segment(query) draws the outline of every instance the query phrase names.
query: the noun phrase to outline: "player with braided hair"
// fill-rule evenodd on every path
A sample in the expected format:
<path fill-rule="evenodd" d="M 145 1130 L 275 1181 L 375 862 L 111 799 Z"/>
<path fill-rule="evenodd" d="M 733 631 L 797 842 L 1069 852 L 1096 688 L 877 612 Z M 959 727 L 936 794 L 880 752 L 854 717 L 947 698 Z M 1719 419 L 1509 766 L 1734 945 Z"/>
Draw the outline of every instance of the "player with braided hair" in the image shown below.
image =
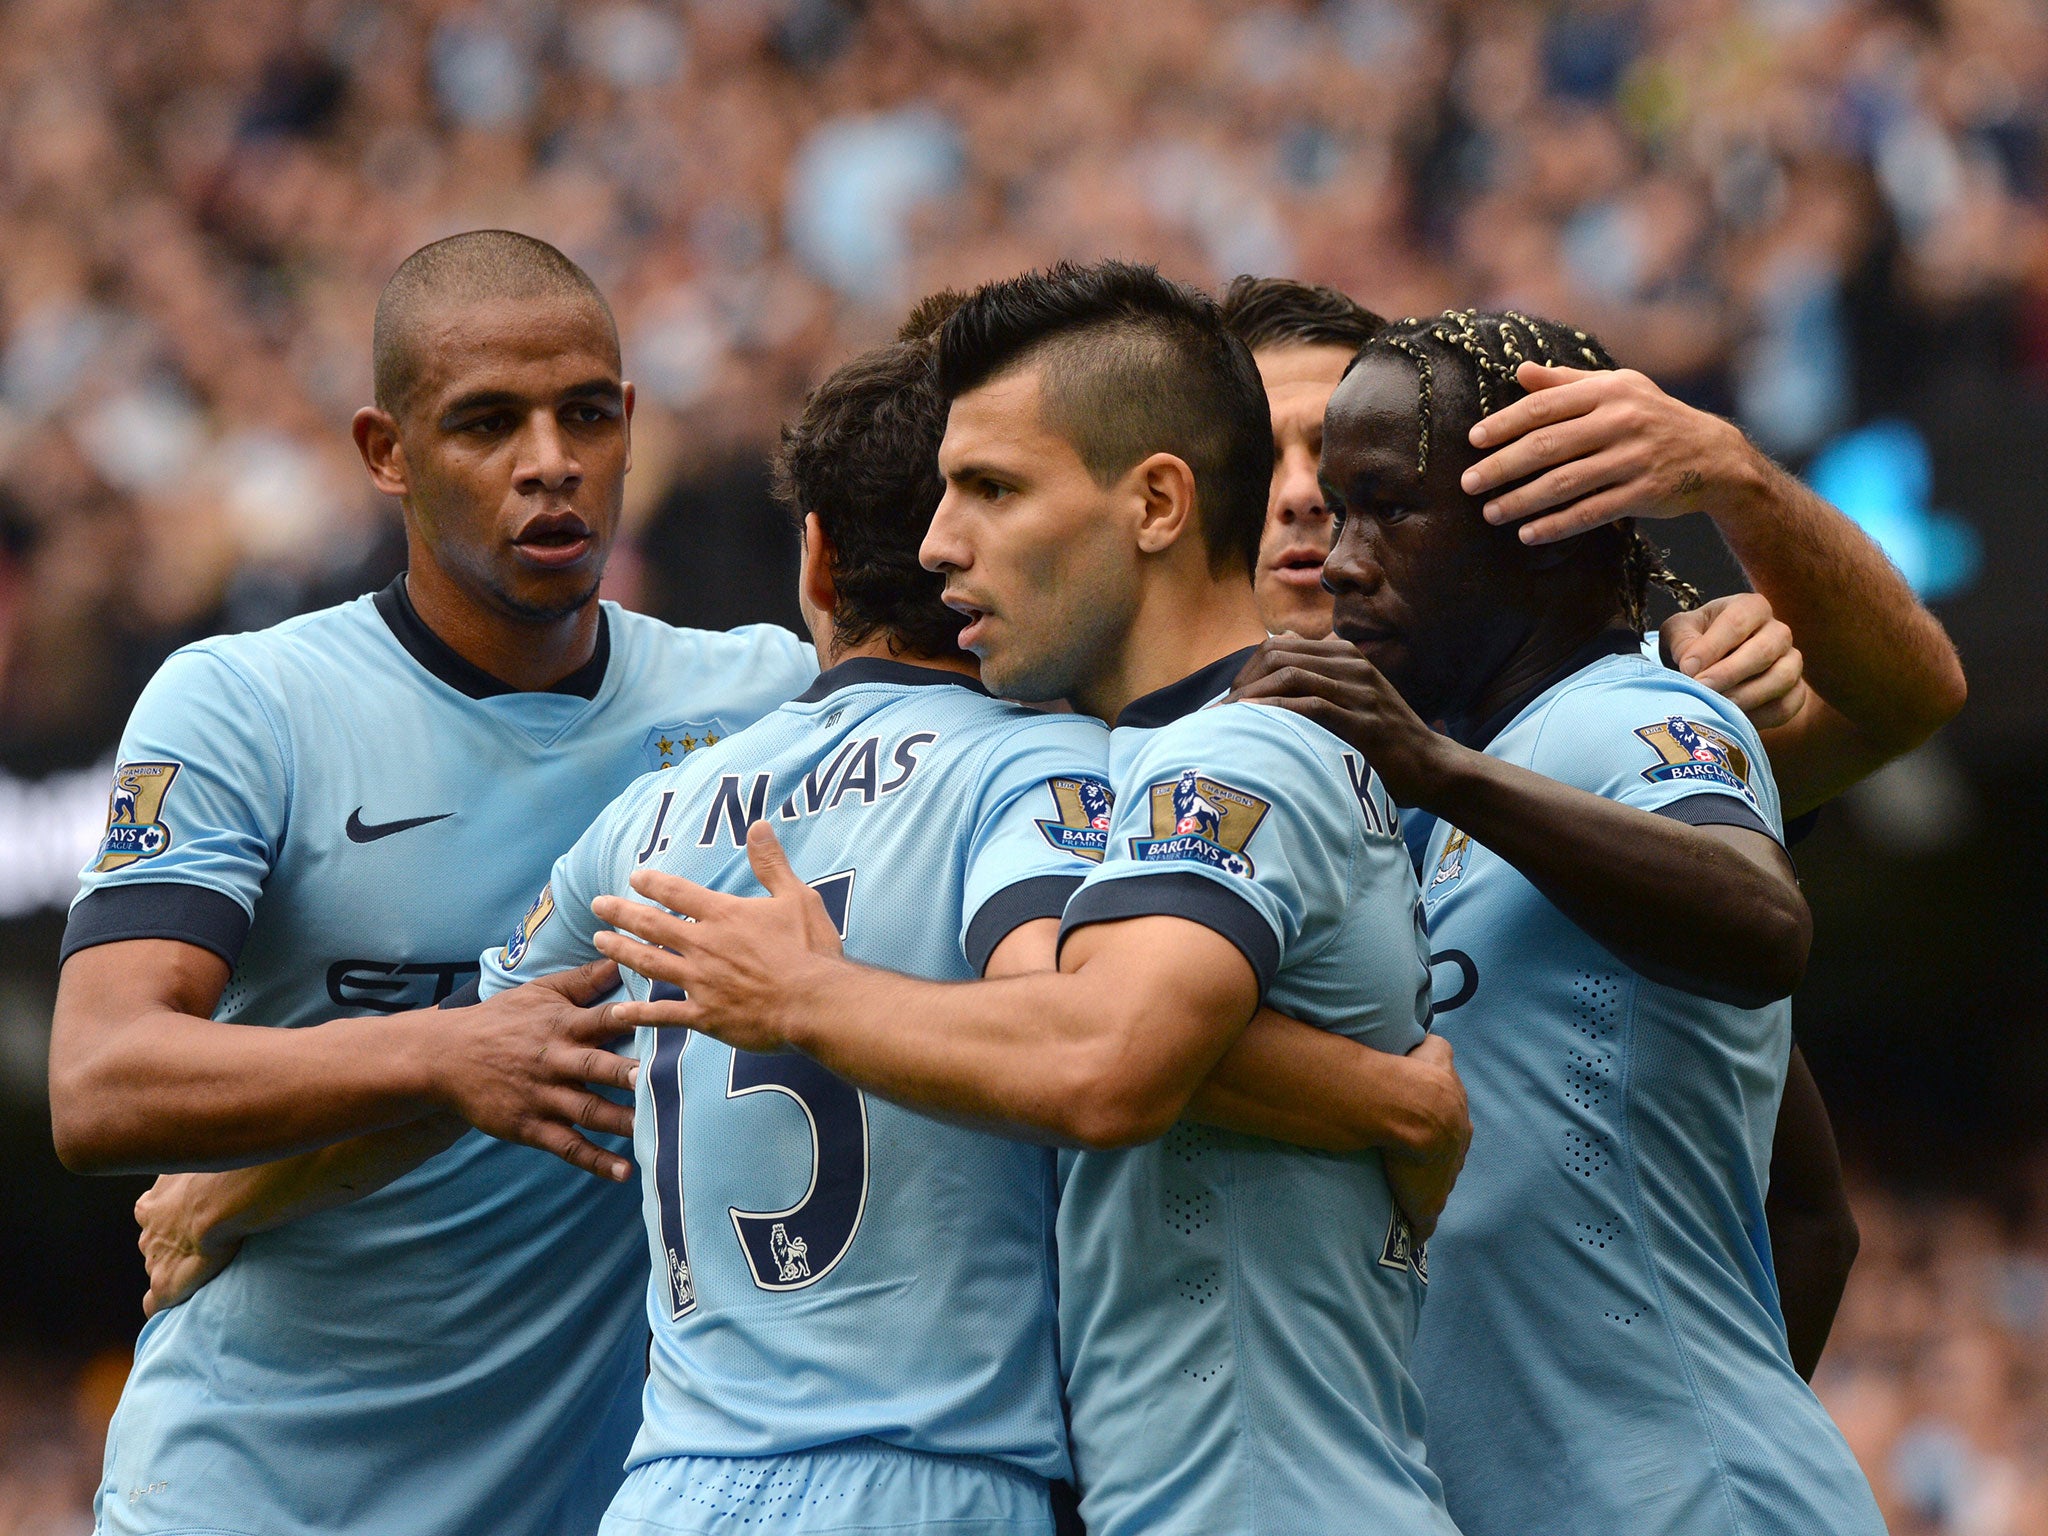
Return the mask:
<path fill-rule="evenodd" d="M 1324 492 L 1338 528 L 1323 579 L 1334 595 L 1335 639 L 1273 638 L 1242 676 L 1235 696 L 1302 712 L 1360 749 L 1400 804 L 1429 814 L 1421 879 L 1433 956 L 1434 1026 L 1458 1051 L 1477 1135 L 1431 1246 L 1432 1289 L 1415 1346 L 1433 1469 L 1466 1536 L 1533 1536 L 1587 1530 L 1876 1535 L 1883 1520 L 1846 1444 L 1793 1366 L 1763 1210 L 1767 1163 L 1791 1048 L 1789 995 L 1803 973 L 1811 920 L 1786 853 L 1772 768 L 1752 723 L 1727 699 L 1643 655 L 1626 555 L 1634 531 L 1600 522 L 1583 537 L 1538 544 L 1488 520 L 1466 485 L 1474 427 L 1517 403 L 1525 362 L 1541 357 L 1604 358 L 1590 337 L 1522 315 L 1456 314 L 1390 327 L 1364 349 L 1329 403 L 1323 446 Z"/>

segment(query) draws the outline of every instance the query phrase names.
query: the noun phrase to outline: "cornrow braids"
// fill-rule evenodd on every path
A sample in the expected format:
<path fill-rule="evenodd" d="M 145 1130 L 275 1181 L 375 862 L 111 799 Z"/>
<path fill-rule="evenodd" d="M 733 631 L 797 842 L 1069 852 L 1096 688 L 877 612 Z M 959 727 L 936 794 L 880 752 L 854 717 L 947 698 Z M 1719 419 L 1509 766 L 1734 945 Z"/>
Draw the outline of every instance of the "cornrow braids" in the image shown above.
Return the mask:
<path fill-rule="evenodd" d="M 1359 353 L 1360 360 L 1377 348 L 1395 352 L 1414 362 L 1418 371 L 1419 440 L 1417 458 L 1418 479 L 1428 474 L 1436 387 L 1431 352 L 1444 352 L 1463 364 L 1475 384 L 1479 419 L 1492 414 L 1526 394 L 1515 376 L 1522 362 L 1610 371 L 1620 366 L 1599 342 L 1581 329 L 1514 311 L 1492 312 L 1448 310 L 1428 320 L 1410 317 L 1392 323 L 1369 339 Z M 1698 606 L 1702 593 L 1668 569 L 1665 553 L 1648 540 L 1630 517 L 1615 524 L 1622 536 L 1620 595 L 1624 620 L 1639 633 L 1645 628 L 1650 584 L 1664 588 L 1682 610 Z"/>

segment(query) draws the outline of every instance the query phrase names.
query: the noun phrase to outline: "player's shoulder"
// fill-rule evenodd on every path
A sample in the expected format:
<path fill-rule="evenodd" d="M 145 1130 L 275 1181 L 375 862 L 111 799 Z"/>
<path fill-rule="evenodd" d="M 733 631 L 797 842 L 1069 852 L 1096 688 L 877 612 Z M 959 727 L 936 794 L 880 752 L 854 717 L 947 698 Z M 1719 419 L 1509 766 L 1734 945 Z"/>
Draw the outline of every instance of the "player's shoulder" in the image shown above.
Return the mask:
<path fill-rule="evenodd" d="M 1341 762 L 1344 744 L 1323 728 L 1287 709 L 1237 700 L 1213 704 L 1180 717 L 1151 732 L 1139 747 L 1133 761 L 1151 761 L 1197 753 L 1235 764 L 1245 773 L 1288 776 L 1336 772 Z"/>
<path fill-rule="evenodd" d="M 801 689 L 817 672 L 815 652 L 810 644 L 785 627 L 772 623 L 755 623 L 721 631 L 677 626 L 606 600 L 603 606 L 612 638 L 613 651 L 629 664 L 668 663 L 700 668 L 707 677 L 756 675 L 763 681 L 793 683 L 785 697 Z"/>
<path fill-rule="evenodd" d="M 1503 734 L 1506 755 L 1552 777 L 1576 784 L 1621 768 L 1644 770 L 1649 777 L 1700 779 L 1702 788 L 1718 786 L 1752 799 L 1759 790 L 1776 800 L 1767 758 L 1754 725 L 1734 702 L 1679 672 L 1638 653 L 1603 657 L 1558 685 Z"/>
<path fill-rule="evenodd" d="M 216 635 L 190 642 L 172 653 L 159 669 L 159 677 L 184 687 L 225 686 L 231 678 L 280 708 L 288 709 L 293 699 L 304 695 L 292 685 L 309 677 L 333 675 L 361 677 L 365 659 L 377 651 L 382 620 L 377 615 L 372 597 L 366 596 L 300 615 L 263 629 Z"/>

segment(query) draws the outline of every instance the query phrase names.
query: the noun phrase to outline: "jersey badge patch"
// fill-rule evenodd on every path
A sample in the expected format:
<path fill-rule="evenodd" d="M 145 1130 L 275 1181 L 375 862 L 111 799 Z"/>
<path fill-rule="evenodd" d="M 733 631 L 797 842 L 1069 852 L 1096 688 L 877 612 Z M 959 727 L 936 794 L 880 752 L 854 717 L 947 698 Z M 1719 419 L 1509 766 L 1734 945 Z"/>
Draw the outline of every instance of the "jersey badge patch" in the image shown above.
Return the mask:
<path fill-rule="evenodd" d="M 172 761 L 122 763 L 116 767 L 110 799 L 108 820 L 93 868 L 95 873 L 109 872 L 162 855 L 172 844 L 172 832 L 161 816 L 165 798 L 182 764 Z"/>
<path fill-rule="evenodd" d="M 1753 806 L 1756 797 L 1749 784 L 1750 766 L 1746 753 L 1740 745 L 1716 729 L 1675 715 L 1638 729 L 1635 733 L 1656 751 L 1662 761 L 1642 773 L 1650 782 L 1699 781 L 1734 790 Z"/>
<path fill-rule="evenodd" d="M 707 721 L 686 721 L 657 726 L 647 732 L 642 744 L 644 758 L 650 770 L 667 769 L 697 750 L 714 745 L 730 733 L 720 719 Z"/>
<path fill-rule="evenodd" d="M 1175 780 L 1152 784 L 1149 791 L 1151 838 L 1131 838 L 1132 856 L 1143 861 L 1194 861 L 1249 879 L 1253 872 L 1252 861 L 1243 851 L 1270 808 L 1270 802 L 1188 768 Z"/>
<path fill-rule="evenodd" d="M 1393 1210 L 1387 1235 L 1378 1263 L 1383 1267 L 1398 1270 L 1411 1270 L 1424 1285 L 1428 1284 L 1428 1268 L 1425 1243 L 1416 1239 L 1406 1218 L 1397 1206 Z"/>
<path fill-rule="evenodd" d="M 1037 820 L 1037 826 L 1050 845 L 1062 851 L 1099 864 L 1106 853 L 1114 799 L 1106 781 L 1091 776 L 1056 777 L 1045 781 L 1058 813 L 1058 820 Z"/>
<path fill-rule="evenodd" d="M 1429 892 L 1434 892 L 1459 880 L 1465 871 L 1470 843 L 1469 836 L 1460 830 L 1453 827 L 1429 883 Z"/>
<path fill-rule="evenodd" d="M 523 960 L 535 936 L 555 910 L 551 884 L 544 887 L 518 923 L 503 948 L 502 963 L 506 970 L 516 969 Z"/>

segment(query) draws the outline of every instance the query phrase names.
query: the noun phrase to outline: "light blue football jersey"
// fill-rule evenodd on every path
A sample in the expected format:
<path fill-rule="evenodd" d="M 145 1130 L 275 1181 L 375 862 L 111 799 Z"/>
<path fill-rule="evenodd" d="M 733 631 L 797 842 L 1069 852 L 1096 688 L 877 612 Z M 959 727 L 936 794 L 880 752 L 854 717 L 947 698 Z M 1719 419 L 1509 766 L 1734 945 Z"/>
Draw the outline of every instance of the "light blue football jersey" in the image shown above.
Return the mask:
<path fill-rule="evenodd" d="M 1062 1346 L 1074 1457 L 1089 1536 L 1293 1536 L 1312 1531 L 1452 1532 L 1453 1527 L 1423 1453 L 1421 1401 L 1406 1362 L 1425 1287 L 1426 1259 L 1396 1212 L 1377 1152 L 1340 1157 L 1182 1124 L 1157 1143 L 1125 1150 L 1063 1153 L 1059 1232 Z M 1234 942 L 1253 966 L 1265 1001 L 1297 1018 L 1393 1053 L 1411 1050 L 1427 1029 L 1428 973 L 1415 882 L 1392 803 L 1367 765 L 1321 728 L 1276 707 L 1209 703 L 1230 684 L 1246 657 L 1241 652 L 1125 709 L 1110 740 L 1115 808 L 1106 857 L 1070 901 L 1061 928 L 1163 913 L 1202 923 Z"/>
<path fill-rule="evenodd" d="M 743 1053 L 688 1030 L 641 1030 L 635 1139 L 651 1268 L 644 1290 L 654 1346 L 634 1467 L 696 1457 L 686 1476 L 637 1479 L 636 1497 L 669 1500 L 669 1519 L 761 1518 L 759 1477 L 703 1472 L 704 1458 L 780 1457 L 861 1440 L 947 1458 L 980 1458 L 1045 1479 L 1069 1475 L 1060 1406 L 1053 1282 L 1054 1161 L 1050 1150 L 927 1118 L 856 1090 L 802 1055 Z M 1099 722 L 997 702 L 959 673 L 859 657 L 832 668 L 806 693 L 741 735 L 627 791 L 562 860 L 509 946 L 484 957 L 486 990 L 593 958 L 594 896 L 626 894 L 636 867 L 663 868 L 718 890 L 759 893 L 743 847 L 748 824 L 769 819 L 797 871 L 822 893 L 853 959 L 937 981 L 974 978 L 1002 938 L 1026 920 L 1057 916 L 1107 834 L 1106 733 Z M 776 1529 L 894 1528 L 869 1501 L 778 1511 Z M 923 1508 L 920 1522 L 963 1521 L 966 1511 Z M 770 1494 L 807 1481 L 767 1477 Z M 657 1509 L 631 1511 L 667 1530 Z"/>
<path fill-rule="evenodd" d="M 143 693 L 123 738 L 107 834 L 71 915 L 65 950 L 132 937 L 174 937 L 215 950 L 234 965 L 217 1017 L 275 1028 L 432 1005 L 475 977 L 478 951 L 508 930 L 560 851 L 635 777 L 746 725 L 805 686 L 816 671 L 811 648 L 770 625 L 723 634 L 681 630 L 605 605 L 598 654 L 551 692 L 512 692 L 465 662 L 423 626 L 396 582 L 384 592 L 253 634 L 211 639 L 174 654 Z M 601 1182 L 544 1153 L 475 1134 L 364 1201 L 251 1237 L 218 1279 L 147 1324 L 109 1437 L 96 1514 L 102 1533 L 204 1532 L 587 1536 L 620 1478 L 636 1420 L 646 1335 L 638 1304 L 642 1259 L 631 1189 Z"/>
<path fill-rule="evenodd" d="M 1435 1279 L 1416 1348 L 1416 1371 L 1429 1411 L 1429 1455 L 1467 1536 L 1629 1531 L 1690 1536 L 1877 1536 L 1883 1522 L 1845 1442 L 1789 1360 L 1773 1271 L 1763 1197 L 1791 1038 L 1788 1002 L 1748 1011 L 1659 985 L 1632 971 L 1566 918 L 1513 868 L 1453 827 L 1438 823 L 1429 834 L 1421 881 L 1435 957 L 1436 1027 L 1455 1047 L 1476 1127 L 1472 1151 L 1431 1245 Z M 1779 836 L 1781 811 L 1767 761 L 1749 721 L 1729 701 L 1639 653 L 1634 636 L 1615 632 L 1595 642 L 1469 740 L 1494 756 L 1603 796 L 1699 825 L 1732 824 Z"/>

